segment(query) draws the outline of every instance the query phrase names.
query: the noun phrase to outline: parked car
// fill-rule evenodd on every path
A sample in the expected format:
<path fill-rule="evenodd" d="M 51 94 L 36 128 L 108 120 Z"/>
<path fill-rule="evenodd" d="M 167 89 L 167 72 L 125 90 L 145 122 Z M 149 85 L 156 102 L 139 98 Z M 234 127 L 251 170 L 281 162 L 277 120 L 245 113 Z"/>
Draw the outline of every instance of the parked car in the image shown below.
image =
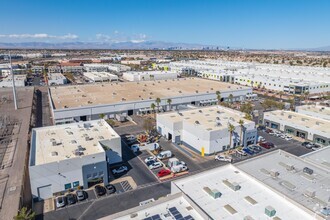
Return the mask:
<path fill-rule="evenodd" d="M 145 159 L 145 163 L 148 163 L 150 161 L 155 161 L 158 159 L 154 156 L 151 156 Z"/>
<path fill-rule="evenodd" d="M 221 161 L 230 162 L 230 164 L 233 160 L 231 156 L 228 156 L 219 154 L 215 156 L 215 160 L 217 161 Z"/>
<path fill-rule="evenodd" d="M 238 150 L 237 148 L 236 153 L 242 156 L 247 156 L 247 154 L 242 150 Z"/>
<path fill-rule="evenodd" d="M 271 149 L 271 146 L 267 143 L 269 142 L 263 142 L 258 144 L 260 145 L 260 146 L 266 149 Z"/>
<path fill-rule="evenodd" d="M 304 146 L 308 149 L 312 149 L 315 145 L 313 143 L 309 143 Z"/>
<path fill-rule="evenodd" d="M 112 194 L 116 192 L 116 189 L 114 185 L 112 184 L 108 184 L 104 187 L 110 192 L 108 193 Z"/>
<path fill-rule="evenodd" d="M 256 145 L 252 145 L 251 147 L 254 152 L 256 153 L 260 153 L 262 151 L 261 147 Z"/>
<path fill-rule="evenodd" d="M 148 167 L 153 164 L 157 162 L 156 160 L 151 160 L 146 163 L 146 164 Z"/>
<path fill-rule="evenodd" d="M 265 132 L 269 134 L 274 132 L 273 131 L 272 129 L 266 129 L 266 131 Z"/>
<path fill-rule="evenodd" d="M 289 141 L 293 139 L 290 135 L 287 135 L 285 139 L 285 140 Z"/>
<path fill-rule="evenodd" d="M 103 186 L 97 185 L 94 187 L 96 193 L 98 196 L 102 196 L 106 194 L 106 190 Z"/>
<path fill-rule="evenodd" d="M 77 190 L 76 192 L 76 196 L 78 200 L 78 201 L 82 201 L 86 199 L 85 194 L 83 190 Z"/>
<path fill-rule="evenodd" d="M 113 169 L 112 172 L 115 176 L 115 174 L 120 174 L 128 171 L 128 167 L 126 166 L 120 166 L 120 167 Z"/>
<path fill-rule="evenodd" d="M 161 162 L 155 162 L 147 167 L 149 167 L 149 169 L 155 169 L 159 168 L 163 166 Z"/>
<path fill-rule="evenodd" d="M 56 207 L 59 208 L 65 207 L 67 203 L 66 198 L 65 196 L 58 196 L 60 197 L 56 197 Z"/>
<path fill-rule="evenodd" d="M 265 138 L 261 136 L 258 137 L 258 142 L 262 142 L 265 141 Z"/>
<path fill-rule="evenodd" d="M 172 157 L 172 152 L 168 150 L 169 151 L 164 151 L 160 152 L 157 156 L 157 158 L 161 160 L 164 159 Z"/>
<path fill-rule="evenodd" d="M 315 145 L 312 147 L 313 148 L 311 149 L 315 151 L 320 149 L 321 147 L 321 146 L 317 144 L 313 144 Z"/>
<path fill-rule="evenodd" d="M 254 151 L 247 147 L 246 147 L 242 149 L 244 152 L 250 155 L 253 155 L 254 153 Z"/>
<path fill-rule="evenodd" d="M 167 169 L 164 169 L 160 170 L 157 174 L 158 177 L 163 177 L 171 174 L 171 171 Z"/>
<path fill-rule="evenodd" d="M 74 194 L 69 193 L 69 194 L 66 195 L 67 201 L 69 205 L 77 203 L 76 202 L 76 198 Z"/>
<path fill-rule="evenodd" d="M 310 142 L 306 141 L 301 144 L 301 145 L 305 147 L 309 144 L 312 144 Z"/>
<path fill-rule="evenodd" d="M 140 150 L 140 148 L 138 144 L 134 144 L 130 146 L 130 150 L 131 150 L 135 153 L 139 152 Z"/>
<path fill-rule="evenodd" d="M 188 170 L 188 167 L 184 165 L 180 164 L 180 165 L 173 166 L 171 169 L 171 170 L 173 173 L 177 173 L 182 172 Z"/>

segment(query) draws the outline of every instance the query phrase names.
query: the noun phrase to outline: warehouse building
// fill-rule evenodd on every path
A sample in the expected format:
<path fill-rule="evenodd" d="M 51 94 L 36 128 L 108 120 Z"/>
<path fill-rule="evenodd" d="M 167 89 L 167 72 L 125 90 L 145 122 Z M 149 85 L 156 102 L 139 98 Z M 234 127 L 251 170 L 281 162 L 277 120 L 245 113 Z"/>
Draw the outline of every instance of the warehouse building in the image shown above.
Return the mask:
<path fill-rule="evenodd" d="M 298 157 L 281 150 L 277 150 L 236 164 L 235 165 L 240 171 L 250 176 L 258 182 L 277 192 L 278 195 L 291 203 L 295 204 L 308 213 L 313 213 L 313 219 L 329 219 L 329 215 L 325 214 L 330 212 L 326 210 L 329 209 L 329 200 L 330 196 L 329 192 L 330 188 L 330 181 L 329 170 L 324 169 L 321 167 L 316 165 L 303 158 Z M 291 218 L 287 217 L 287 219 L 298 219 L 296 218 Z M 302 217 L 302 219 L 306 219 L 306 217 Z"/>
<path fill-rule="evenodd" d="M 159 133 L 169 140 L 178 144 L 182 144 L 199 153 L 204 152 L 206 156 L 212 154 L 242 145 L 245 146 L 256 143 L 257 135 L 257 130 L 254 122 L 244 119 L 244 113 L 218 106 L 199 108 L 177 112 L 173 112 L 160 114 L 157 114 L 157 129 Z M 231 135 L 228 129 L 228 125 L 232 124 L 235 128 Z M 241 119 L 245 122 L 242 126 L 238 123 Z"/>
<path fill-rule="evenodd" d="M 118 81 L 118 76 L 107 72 L 84 72 L 83 75 L 91 81 L 94 82 L 104 82 L 108 81 L 109 82 L 114 81 Z"/>
<path fill-rule="evenodd" d="M 234 83 L 247 86 L 252 86 L 258 88 L 265 88 L 271 90 L 287 92 L 291 94 L 303 94 L 307 92 L 310 94 L 321 93 L 330 91 L 330 68 L 293 66 L 283 65 L 263 64 L 240 62 L 233 62 L 217 60 L 192 60 L 188 61 L 173 62 L 168 65 L 171 71 L 188 74 L 219 81 Z"/>
<path fill-rule="evenodd" d="M 177 77 L 177 73 L 173 72 L 163 71 L 149 71 L 139 72 L 133 71 L 135 72 L 127 72 L 123 73 L 123 77 L 125 80 L 132 81 L 144 81 L 157 80 L 176 79 Z"/>
<path fill-rule="evenodd" d="M 141 114 L 152 111 L 151 106 L 152 103 L 157 104 L 155 100 L 160 97 L 159 110 L 164 111 L 171 109 L 176 109 L 182 105 L 204 105 L 211 104 L 216 102 L 216 91 L 220 91 L 222 100 L 226 100 L 231 93 L 235 100 L 244 100 L 247 94 L 253 93 L 251 88 L 214 81 L 196 78 L 184 78 L 182 79 L 138 82 L 110 83 L 68 86 L 62 87 L 53 87 L 49 88 L 49 95 L 52 112 L 52 118 L 56 124 L 78 121 L 86 121 L 100 118 L 99 114 L 105 114 L 105 118 L 114 118 L 118 115 L 126 115 Z M 167 104 L 170 98 L 171 104 Z"/>
<path fill-rule="evenodd" d="M 60 73 L 48 73 L 47 77 L 48 83 L 49 86 L 60 85 L 62 85 L 67 84 L 67 80 L 65 76 Z"/>
<path fill-rule="evenodd" d="M 121 141 L 120 136 L 103 120 L 95 120 L 95 121 L 76 123 L 68 125 L 64 125 L 36 128 L 32 130 L 29 166 L 29 172 L 32 194 L 35 199 L 46 199 L 51 197 L 55 193 L 66 191 L 70 189 L 74 189 L 80 186 L 87 188 L 97 183 L 101 182 L 108 183 L 108 164 L 122 162 Z"/>
<path fill-rule="evenodd" d="M 25 75 L 14 75 L 15 85 L 17 87 L 24 87 L 26 83 L 27 76 Z M 0 88 L 10 87 L 14 86 L 13 85 L 12 75 L 8 75 L 7 77 L 3 78 L 0 79 Z"/>
<path fill-rule="evenodd" d="M 315 151 L 313 151 L 309 153 L 302 156 L 300 157 L 302 158 L 306 161 L 307 161 L 317 166 L 330 172 L 330 146 L 328 146 Z"/>
<path fill-rule="evenodd" d="M 84 70 L 88 72 L 104 72 L 108 71 L 108 64 L 84 64 Z"/>
<path fill-rule="evenodd" d="M 194 205 L 202 208 L 204 212 L 208 215 L 208 219 L 268 219 L 313 219 L 313 214 L 307 211 L 281 196 L 275 191 L 260 181 L 257 181 L 253 178 L 233 165 L 230 164 L 225 166 L 220 167 L 178 180 L 171 182 L 171 194 L 181 192 L 192 200 Z"/>
<path fill-rule="evenodd" d="M 316 143 L 321 144 L 325 146 L 330 145 L 330 121 L 321 118 L 309 116 L 307 115 L 295 112 L 279 110 L 274 111 L 266 112 L 264 114 L 264 124 L 268 127 L 279 130 L 292 135 L 312 141 Z"/>
<path fill-rule="evenodd" d="M 296 110 L 297 113 L 304 114 L 313 117 L 328 120 L 330 121 L 330 108 L 325 106 L 317 105 L 305 105 L 301 106 L 297 106 L 295 110 Z"/>
<path fill-rule="evenodd" d="M 120 73 L 118 72 L 121 72 L 130 71 L 131 69 L 131 67 L 125 65 L 119 64 L 112 64 L 112 63 L 108 65 L 108 70 L 116 72 Z"/>

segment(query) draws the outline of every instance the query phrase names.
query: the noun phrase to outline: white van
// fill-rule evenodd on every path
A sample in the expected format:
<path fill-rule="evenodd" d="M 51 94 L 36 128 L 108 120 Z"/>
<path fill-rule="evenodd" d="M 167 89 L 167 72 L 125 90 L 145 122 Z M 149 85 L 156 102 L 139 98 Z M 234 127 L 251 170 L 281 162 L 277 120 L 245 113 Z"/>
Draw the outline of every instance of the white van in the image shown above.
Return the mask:
<path fill-rule="evenodd" d="M 164 159 L 172 157 L 172 152 L 168 150 L 169 151 L 164 151 L 160 152 L 157 156 L 157 158 L 161 160 Z"/>

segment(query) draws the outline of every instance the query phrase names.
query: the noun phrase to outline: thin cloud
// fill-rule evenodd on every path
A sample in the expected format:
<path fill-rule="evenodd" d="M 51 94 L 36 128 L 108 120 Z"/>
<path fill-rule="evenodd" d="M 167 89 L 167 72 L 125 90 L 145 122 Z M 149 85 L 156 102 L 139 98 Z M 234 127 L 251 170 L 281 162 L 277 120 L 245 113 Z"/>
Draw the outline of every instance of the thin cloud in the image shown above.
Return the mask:
<path fill-rule="evenodd" d="M 148 36 L 145 34 L 135 34 L 132 36 L 128 36 L 118 31 L 114 31 L 114 34 L 116 35 L 109 35 L 98 33 L 100 34 L 96 34 L 96 39 L 103 42 L 108 42 L 115 43 L 126 42 L 139 43 L 144 42 L 147 40 Z"/>
<path fill-rule="evenodd" d="M 79 39 L 78 35 L 73 34 L 59 35 L 51 35 L 43 33 L 39 33 L 37 34 L 11 34 L 3 35 L 5 34 L 0 34 L 0 38 L 20 39 L 52 39 L 67 40 Z"/>

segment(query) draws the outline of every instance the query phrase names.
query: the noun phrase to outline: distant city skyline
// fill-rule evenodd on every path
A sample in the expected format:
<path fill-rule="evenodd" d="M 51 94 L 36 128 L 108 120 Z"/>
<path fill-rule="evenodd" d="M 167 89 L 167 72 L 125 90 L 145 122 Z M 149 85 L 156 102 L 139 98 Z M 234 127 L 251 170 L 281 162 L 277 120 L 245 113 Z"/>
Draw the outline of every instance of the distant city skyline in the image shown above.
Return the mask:
<path fill-rule="evenodd" d="M 3 10 L 0 14 L 0 42 L 5 43 L 30 42 L 94 42 L 117 43 L 125 42 L 138 43 L 149 41 L 159 41 L 208 45 L 257 49 L 282 49 L 313 48 L 330 46 L 330 31 L 329 27 L 330 15 L 330 1 L 324 0 L 313 1 L 309 0 L 292 0 L 288 1 L 282 0 L 211 0 L 207 1 L 197 0 L 166 0 L 161 1 L 143 0 L 127 0 L 123 1 L 103 0 L 93 1 L 89 0 L 71 1 L 60 0 L 52 1 L 30 0 L 31 1 L 13 0 L 1 4 Z"/>

